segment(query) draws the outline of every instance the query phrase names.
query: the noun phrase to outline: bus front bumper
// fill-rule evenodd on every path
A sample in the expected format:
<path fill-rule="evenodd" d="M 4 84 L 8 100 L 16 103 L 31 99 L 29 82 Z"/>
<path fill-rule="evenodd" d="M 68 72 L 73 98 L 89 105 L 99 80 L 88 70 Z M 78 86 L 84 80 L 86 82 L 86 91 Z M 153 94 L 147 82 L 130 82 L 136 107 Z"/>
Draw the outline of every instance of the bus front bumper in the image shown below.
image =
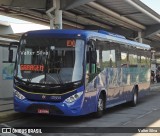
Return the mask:
<path fill-rule="evenodd" d="M 46 102 L 36 101 L 32 101 L 27 99 L 21 100 L 16 97 L 14 97 L 14 107 L 15 111 L 19 112 L 30 113 L 35 113 L 56 115 L 67 116 L 77 116 L 82 115 L 82 111 L 81 102 L 74 104 L 68 104 L 64 102 L 54 103 L 56 102 Z"/>

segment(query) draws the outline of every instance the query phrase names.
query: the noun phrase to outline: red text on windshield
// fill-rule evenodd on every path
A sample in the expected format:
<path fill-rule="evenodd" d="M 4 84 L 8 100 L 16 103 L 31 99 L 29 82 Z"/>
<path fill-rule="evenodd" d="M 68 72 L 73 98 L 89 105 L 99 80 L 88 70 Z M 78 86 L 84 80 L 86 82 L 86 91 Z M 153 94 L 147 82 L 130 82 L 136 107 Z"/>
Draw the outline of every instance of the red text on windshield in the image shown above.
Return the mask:
<path fill-rule="evenodd" d="M 35 65 L 23 64 L 24 65 L 20 65 L 20 70 L 23 71 L 44 71 L 44 66 L 42 65 Z"/>

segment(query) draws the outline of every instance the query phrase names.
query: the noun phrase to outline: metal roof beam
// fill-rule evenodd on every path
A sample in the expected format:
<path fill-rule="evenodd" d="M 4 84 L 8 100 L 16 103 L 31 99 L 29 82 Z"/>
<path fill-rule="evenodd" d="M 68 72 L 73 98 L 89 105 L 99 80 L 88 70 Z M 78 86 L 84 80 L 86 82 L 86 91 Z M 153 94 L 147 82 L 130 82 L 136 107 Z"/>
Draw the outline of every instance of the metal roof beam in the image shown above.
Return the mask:
<path fill-rule="evenodd" d="M 135 31 L 128 29 L 120 27 L 116 26 L 118 27 L 113 27 L 112 31 L 111 32 L 119 34 L 125 36 L 127 38 L 133 38 L 134 39 L 136 35 L 135 36 Z"/>
<path fill-rule="evenodd" d="M 43 25 L 48 26 L 49 26 L 49 24 L 48 17 L 45 15 L 40 14 L 42 13 L 35 12 L 31 10 L 22 9 L 21 11 L 15 9 L 11 11 L 14 13 L 9 13 L 1 12 L 2 15 L 12 17 L 19 19 L 20 19 L 34 23 Z M 65 28 L 68 28 L 73 27 L 79 29 L 84 29 L 84 26 L 79 24 L 68 21 L 64 19 L 63 20 L 63 24 Z"/>
<path fill-rule="evenodd" d="M 44 9 L 42 10 L 46 9 L 46 0 L 34 0 L 34 3 L 33 0 L 1 0 L 0 3 L 0 5 L 10 7 L 19 7 L 29 9 Z"/>
<path fill-rule="evenodd" d="M 94 2 L 89 2 L 91 3 L 86 4 L 93 8 L 101 11 L 106 14 L 111 16 L 117 19 L 128 23 L 129 24 L 141 29 L 145 30 L 147 28 L 145 26 L 141 24 L 130 19 L 120 15 L 120 14 L 109 9 L 105 7 L 104 6 Z"/>
<path fill-rule="evenodd" d="M 146 38 L 150 37 L 158 33 L 160 33 L 160 24 L 155 24 L 157 25 L 148 26 L 146 30 L 143 32 L 145 33 L 144 36 Z"/>
<path fill-rule="evenodd" d="M 23 33 L 27 31 L 36 30 L 44 29 L 48 29 L 48 27 L 46 26 L 38 25 L 29 23 L 21 24 L 11 23 L 10 26 L 6 27 L 7 26 L 0 26 L 0 30 L 1 34 L 0 32 L 1 35 L 16 34 L 19 33 Z"/>
<path fill-rule="evenodd" d="M 75 19 L 76 22 L 83 22 L 85 26 L 85 24 L 91 25 L 95 25 L 106 29 L 110 29 L 109 30 L 113 28 L 105 24 L 100 23 L 90 19 L 79 16 L 78 16 L 75 14 L 65 11 L 63 11 L 63 15 L 69 18 Z"/>
<path fill-rule="evenodd" d="M 153 49 L 157 51 L 155 52 L 160 51 L 160 47 L 159 49 L 160 46 L 160 42 L 158 41 L 152 41 L 150 44 Z"/>
<path fill-rule="evenodd" d="M 12 27 L 10 26 L 6 27 L 8 26 L 0 26 L 0 29 L 1 35 L 12 34 L 14 33 Z"/>
<path fill-rule="evenodd" d="M 1 21 L 0 22 L 0 26 L 10 26 L 9 22 Z"/>
<path fill-rule="evenodd" d="M 84 5 L 80 7 L 79 6 L 78 10 L 84 12 L 82 15 L 81 13 L 81 17 L 82 16 L 84 15 L 85 18 L 85 15 L 84 13 L 89 14 L 88 15 L 88 18 L 95 20 L 93 19 L 97 20 L 95 19 L 98 18 L 102 21 L 100 21 L 101 23 L 106 22 L 108 22 L 112 27 L 112 25 L 114 26 L 116 24 L 126 28 L 131 29 L 134 31 L 138 31 L 142 30 L 138 28 L 132 25 L 131 25 L 124 21 L 117 19 L 111 15 L 109 15 L 103 12 L 98 9 L 93 8 L 87 5 Z"/>
<path fill-rule="evenodd" d="M 107 31 L 107 30 L 100 26 L 94 25 L 85 25 L 85 30 L 101 30 L 102 29 Z"/>
<path fill-rule="evenodd" d="M 154 20 L 160 23 L 160 19 L 154 15 L 143 8 L 131 0 L 125 0 L 126 2 L 140 11 L 145 14 L 152 18 Z"/>
<path fill-rule="evenodd" d="M 82 5 L 86 4 L 90 2 L 94 1 L 96 0 L 61 0 L 61 9 L 63 10 L 67 10 L 75 8 Z"/>

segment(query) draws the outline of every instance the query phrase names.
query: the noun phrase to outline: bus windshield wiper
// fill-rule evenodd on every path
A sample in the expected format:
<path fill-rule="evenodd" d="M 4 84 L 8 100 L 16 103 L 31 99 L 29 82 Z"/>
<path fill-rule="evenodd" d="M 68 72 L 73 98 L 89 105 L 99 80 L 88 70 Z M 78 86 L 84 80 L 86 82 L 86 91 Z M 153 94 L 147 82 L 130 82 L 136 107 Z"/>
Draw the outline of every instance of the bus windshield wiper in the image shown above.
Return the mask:
<path fill-rule="evenodd" d="M 31 83 L 27 78 L 25 82 L 23 79 L 24 78 L 20 78 L 16 76 L 14 78 L 17 80 L 22 82 L 28 85 L 29 84 Z"/>

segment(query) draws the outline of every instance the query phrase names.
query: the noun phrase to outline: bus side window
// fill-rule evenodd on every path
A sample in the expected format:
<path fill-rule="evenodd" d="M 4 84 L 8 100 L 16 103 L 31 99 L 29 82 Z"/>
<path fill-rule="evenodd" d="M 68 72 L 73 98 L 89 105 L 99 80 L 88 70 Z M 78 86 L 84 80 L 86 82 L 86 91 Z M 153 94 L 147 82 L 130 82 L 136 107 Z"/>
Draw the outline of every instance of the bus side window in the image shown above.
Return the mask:
<path fill-rule="evenodd" d="M 130 47 L 129 56 L 129 66 L 132 67 L 137 67 L 138 66 L 137 63 L 137 59 L 138 61 L 137 55 L 136 48 L 132 47 Z"/>
<path fill-rule="evenodd" d="M 127 53 L 125 52 L 121 52 L 121 67 L 128 67 L 128 66 Z"/>
<path fill-rule="evenodd" d="M 110 51 L 111 53 L 110 48 L 106 48 L 109 47 L 108 45 L 102 52 L 102 65 L 103 69 L 111 66 L 112 64 L 112 53 L 111 55 Z"/>
<path fill-rule="evenodd" d="M 116 45 L 115 47 L 114 43 L 110 43 L 110 56 L 109 54 L 110 62 L 110 67 L 115 68 L 116 66 Z"/>
<path fill-rule="evenodd" d="M 150 52 L 147 52 L 147 61 L 146 59 L 147 63 L 147 67 L 150 67 L 151 64 L 149 63 L 151 62 L 150 57 L 151 56 Z"/>
<path fill-rule="evenodd" d="M 142 58 L 142 63 L 141 61 L 142 65 L 144 65 L 146 67 L 150 67 L 150 56 L 151 56 L 150 52 L 144 51 L 143 55 L 141 56 Z"/>
<path fill-rule="evenodd" d="M 145 67 L 146 65 L 146 57 L 147 56 L 143 55 L 141 57 L 141 67 Z"/>
<path fill-rule="evenodd" d="M 115 43 L 108 42 L 104 41 L 105 42 L 99 42 L 97 45 L 97 55 L 98 53 L 97 57 L 98 55 L 97 60 L 97 65 L 99 66 L 100 70 L 104 70 L 102 69 L 113 67 L 111 68 L 116 67 L 117 67 L 117 62 L 120 52 L 117 53 L 118 49 L 118 47 L 116 51 L 116 47 L 119 45 L 115 45 Z"/>
<path fill-rule="evenodd" d="M 121 55 L 121 67 L 127 68 L 128 66 L 129 55 L 128 52 L 128 46 L 126 45 L 120 45 Z"/>
<path fill-rule="evenodd" d="M 111 61 L 111 54 L 110 47 L 110 43 L 105 41 L 98 41 L 97 48 L 96 47 L 97 51 L 97 72 L 100 71 L 104 70 L 105 68 L 110 67 L 111 63 L 110 65 Z"/>

